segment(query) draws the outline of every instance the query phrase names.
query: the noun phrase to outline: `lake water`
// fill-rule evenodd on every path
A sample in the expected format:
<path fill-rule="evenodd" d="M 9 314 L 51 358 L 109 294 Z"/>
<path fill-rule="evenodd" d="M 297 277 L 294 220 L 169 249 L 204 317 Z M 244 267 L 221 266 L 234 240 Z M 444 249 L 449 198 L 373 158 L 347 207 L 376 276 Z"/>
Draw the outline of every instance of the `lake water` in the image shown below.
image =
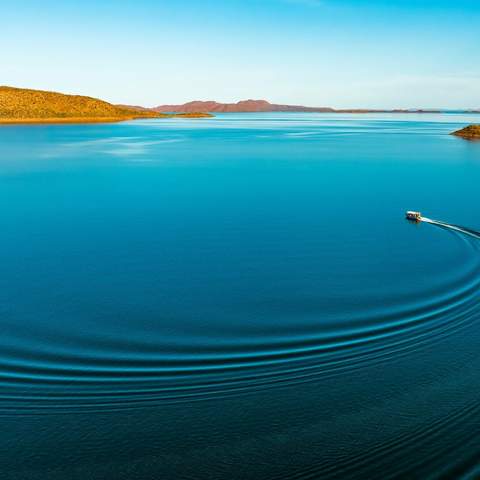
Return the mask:
<path fill-rule="evenodd" d="M 427 223 L 413 224 L 404 219 L 405 209 L 421 210 L 428 217 L 480 231 L 480 143 L 449 136 L 449 132 L 480 119 L 472 115 L 274 114 L 221 115 L 211 120 L 149 120 L 107 125 L 10 126 L 0 128 L 0 468 L 3 480 L 157 479 L 476 478 L 480 473 L 480 239 L 459 231 Z"/>

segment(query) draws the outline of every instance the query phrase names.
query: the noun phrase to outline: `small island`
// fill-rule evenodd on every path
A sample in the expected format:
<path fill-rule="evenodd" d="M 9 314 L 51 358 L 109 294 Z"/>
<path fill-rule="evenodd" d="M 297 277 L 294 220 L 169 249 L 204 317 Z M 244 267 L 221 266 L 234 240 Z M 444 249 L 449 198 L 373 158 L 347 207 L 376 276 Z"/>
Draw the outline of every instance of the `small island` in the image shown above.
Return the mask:
<path fill-rule="evenodd" d="M 151 110 L 138 107 L 117 106 L 95 98 L 77 95 L 70 95 L 52 92 L 4 86 L 0 86 L 0 124 L 88 123 L 113 122 L 118 122 L 137 119 L 156 118 L 170 118 L 174 117 L 185 118 L 206 118 L 213 115 L 202 113 L 171 114 L 156 112 Z"/>
<path fill-rule="evenodd" d="M 471 125 L 459 130 L 452 133 L 452 135 L 458 136 L 469 140 L 480 140 L 480 125 Z"/>

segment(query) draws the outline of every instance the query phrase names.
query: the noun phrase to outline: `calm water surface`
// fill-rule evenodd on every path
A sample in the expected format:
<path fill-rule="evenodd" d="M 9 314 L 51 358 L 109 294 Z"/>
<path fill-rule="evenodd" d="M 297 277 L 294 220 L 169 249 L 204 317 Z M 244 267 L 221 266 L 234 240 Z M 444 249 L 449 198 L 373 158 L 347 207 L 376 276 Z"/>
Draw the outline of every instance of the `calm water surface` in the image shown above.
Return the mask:
<path fill-rule="evenodd" d="M 210 120 L 153 120 L 107 125 L 0 127 L 0 469 L 3 479 L 158 479 L 475 478 L 480 475 L 480 239 L 440 226 L 405 222 L 405 209 L 419 209 L 429 217 L 479 230 L 480 144 L 449 136 L 449 132 L 479 118 L 457 115 L 229 114 Z"/>

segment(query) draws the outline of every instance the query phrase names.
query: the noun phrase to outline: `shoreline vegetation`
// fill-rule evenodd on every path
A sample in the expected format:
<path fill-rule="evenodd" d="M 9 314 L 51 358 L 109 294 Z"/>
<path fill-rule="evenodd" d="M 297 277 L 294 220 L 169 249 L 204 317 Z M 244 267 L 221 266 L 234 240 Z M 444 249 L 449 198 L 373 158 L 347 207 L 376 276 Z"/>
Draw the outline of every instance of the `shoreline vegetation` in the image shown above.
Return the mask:
<path fill-rule="evenodd" d="M 138 119 L 163 118 L 209 118 L 214 116 L 203 112 L 169 113 L 163 113 L 138 107 L 119 106 L 91 97 L 76 95 L 70 95 L 53 92 L 4 86 L 0 86 L 0 125 L 17 124 L 51 124 L 74 123 L 104 123 L 119 122 Z"/>
<path fill-rule="evenodd" d="M 480 140 L 480 125 L 470 125 L 466 127 L 454 132 L 452 132 L 452 135 L 458 136 L 469 140 Z"/>
<path fill-rule="evenodd" d="M 213 118 L 214 115 L 199 112 L 197 113 L 184 113 L 174 114 L 152 115 L 139 115 L 116 117 L 64 117 L 38 118 L 0 118 L 0 125 L 33 124 L 53 124 L 102 123 L 114 123 L 133 120 L 156 118 L 162 119 L 173 118 L 192 118 L 196 119 L 207 118 Z"/>

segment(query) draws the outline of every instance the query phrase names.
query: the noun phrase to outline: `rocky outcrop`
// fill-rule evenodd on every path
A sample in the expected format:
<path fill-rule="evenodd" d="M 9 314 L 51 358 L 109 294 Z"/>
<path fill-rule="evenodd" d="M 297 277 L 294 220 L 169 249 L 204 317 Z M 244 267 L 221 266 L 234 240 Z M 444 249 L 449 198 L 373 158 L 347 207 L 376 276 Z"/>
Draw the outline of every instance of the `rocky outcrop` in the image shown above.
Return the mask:
<path fill-rule="evenodd" d="M 480 125 L 471 125 L 459 130 L 452 133 L 452 135 L 458 136 L 466 139 L 473 140 L 480 140 Z"/>

